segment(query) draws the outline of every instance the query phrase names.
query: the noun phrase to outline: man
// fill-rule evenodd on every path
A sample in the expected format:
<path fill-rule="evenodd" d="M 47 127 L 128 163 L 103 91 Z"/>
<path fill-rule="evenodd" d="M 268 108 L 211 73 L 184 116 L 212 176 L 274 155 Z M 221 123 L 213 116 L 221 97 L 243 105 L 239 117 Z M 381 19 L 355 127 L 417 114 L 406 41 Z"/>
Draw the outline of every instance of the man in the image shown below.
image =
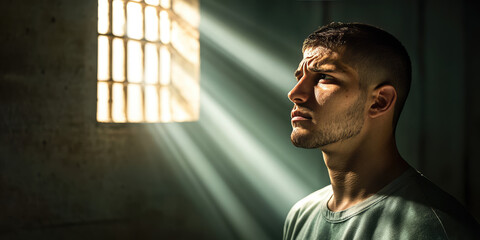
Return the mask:
<path fill-rule="evenodd" d="M 318 29 L 305 40 L 302 48 L 303 59 L 295 73 L 297 84 L 287 95 L 294 104 L 291 121 L 293 129 L 291 139 L 295 146 L 305 148 L 321 148 L 331 181 L 330 185 L 309 195 L 297 203 L 288 214 L 284 229 L 284 239 L 480 239 L 479 225 L 455 199 L 441 190 L 412 168 L 399 154 L 395 141 L 395 128 L 410 88 L 411 76 L 411 65 L 409 56 L 402 44 L 390 34 L 373 26 L 356 23 L 332 23 Z"/>

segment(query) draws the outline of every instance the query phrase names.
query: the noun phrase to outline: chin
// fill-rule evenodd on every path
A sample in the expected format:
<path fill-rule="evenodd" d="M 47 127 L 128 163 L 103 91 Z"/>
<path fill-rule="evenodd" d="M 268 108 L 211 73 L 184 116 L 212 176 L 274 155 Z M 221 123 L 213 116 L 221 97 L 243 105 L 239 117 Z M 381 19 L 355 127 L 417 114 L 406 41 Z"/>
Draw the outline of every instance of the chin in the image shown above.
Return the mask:
<path fill-rule="evenodd" d="M 293 145 L 297 147 L 310 149 L 315 148 L 319 148 L 320 146 L 317 142 L 315 136 L 306 130 L 302 129 L 294 128 L 294 129 L 291 134 L 291 141 Z"/>

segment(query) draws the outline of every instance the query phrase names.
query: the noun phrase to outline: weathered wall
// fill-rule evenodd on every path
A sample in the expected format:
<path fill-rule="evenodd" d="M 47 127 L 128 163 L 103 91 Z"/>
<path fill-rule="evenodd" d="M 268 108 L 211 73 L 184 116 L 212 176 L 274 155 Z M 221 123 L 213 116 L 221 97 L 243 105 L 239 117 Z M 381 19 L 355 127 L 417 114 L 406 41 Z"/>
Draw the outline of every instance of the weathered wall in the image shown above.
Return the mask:
<path fill-rule="evenodd" d="M 0 97 L 1 101 L 0 142 L 0 238 L 47 239 L 51 237 L 59 239 L 131 239 L 135 235 L 138 239 L 181 238 L 209 236 L 191 201 L 184 196 L 165 162 L 156 160 L 162 156 L 144 125 L 112 125 L 96 123 L 96 15 L 97 1 L 52 1 L 4 1 L 1 13 L 1 78 Z"/>
<path fill-rule="evenodd" d="M 377 25 L 393 33 L 405 44 L 413 60 L 414 80 L 410 96 L 398 130 L 398 141 L 403 154 L 411 164 L 419 168 L 433 181 L 468 205 L 478 219 L 480 215 L 480 172 L 478 145 L 480 107 L 476 69 L 478 65 L 478 16 L 473 3 L 452 1 L 390 1 L 353 3 L 349 1 L 265 1 L 243 0 L 201 1 L 201 11 L 206 17 L 201 25 L 202 97 L 201 122 L 176 124 L 100 124 L 95 122 L 96 104 L 96 34 L 97 0 L 75 1 L 60 0 L 20 1 L 3 1 L 0 13 L 0 132 L 0 239 L 186 239 L 247 239 L 246 230 L 262 233 L 257 239 L 279 239 L 283 220 L 291 202 L 302 197 L 303 192 L 273 201 L 261 194 L 273 189 L 289 191 L 282 181 L 263 182 L 253 181 L 275 172 L 276 168 L 265 168 L 264 157 L 251 149 L 243 149 L 242 136 L 227 138 L 239 132 L 218 124 L 211 111 L 211 99 L 226 109 L 225 113 L 239 123 L 244 131 L 263 143 L 259 147 L 279 159 L 279 166 L 286 166 L 289 172 L 277 175 L 299 177 L 307 193 L 328 183 L 319 152 L 295 149 L 288 141 L 290 104 L 285 96 L 289 87 L 293 86 L 293 71 L 301 58 L 299 50 L 304 36 L 326 21 L 360 21 Z M 267 61 L 258 63 L 265 72 L 254 72 L 247 63 L 239 62 L 247 49 L 231 46 L 230 52 L 219 48 L 214 39 L 221 37 L 210 35 L 212 19 L 242 38 L 240 42 L 271 54 L 268 59 L 281 63 L 288 74 L 278 79 Z M 231 152 L 240 154 L 239 159 L 252 160 L 243 172 L 241 163 L 232 160 Z M 273 87 L 271 79 L 286 83 L 279 96 Z M 206 159 L 209 164 L 195 165 Z M 228 144 L 222 148 L 221 142 L 226 139 Z M 211 136 L 213 131 L 220 139 Z"/>

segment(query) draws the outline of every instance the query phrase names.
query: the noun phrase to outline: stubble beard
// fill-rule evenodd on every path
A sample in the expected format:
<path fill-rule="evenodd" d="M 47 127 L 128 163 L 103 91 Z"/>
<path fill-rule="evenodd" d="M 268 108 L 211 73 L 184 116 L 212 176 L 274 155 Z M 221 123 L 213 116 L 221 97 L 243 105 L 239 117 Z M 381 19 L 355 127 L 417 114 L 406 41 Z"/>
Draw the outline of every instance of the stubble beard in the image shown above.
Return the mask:
<path fill-rule="evenodd" d="M 351 138 L 359 134 L 362 129 L 364 122 L 363 116 L 364 98 L 363 96 L 359 96 L 355 103 L 346 110 L 344 114 L 340 114 L 334 117 L 334 119 L 329 122 L 321 123 L 321 127 L 313 129 L 300 129 L 294 126 L 291 136 L 291 141 L 296 147 L 307 148 L 309 149 L 314 148 L 320 148 L 327 145 Z"/>

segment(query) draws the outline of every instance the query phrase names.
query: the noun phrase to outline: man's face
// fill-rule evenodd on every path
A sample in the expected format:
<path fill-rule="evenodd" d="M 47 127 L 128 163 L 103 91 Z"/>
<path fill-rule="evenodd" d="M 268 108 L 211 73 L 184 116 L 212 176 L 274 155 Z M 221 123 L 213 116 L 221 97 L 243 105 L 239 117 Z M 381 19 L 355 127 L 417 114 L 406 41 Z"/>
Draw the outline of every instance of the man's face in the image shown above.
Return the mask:
<path fill-rule="evenodd" d="M 351 67 L 342 61 L 340 53 L 323 47 L 316 47 L 314 48 L 307 48 L 304 52 L 303 59 L 295 73 L 297 79 L 297 83 L 293 89 L 289 92 L 288 97 L 294 104 L 291 121 L 293 129 L 291 136 L 291 140 L 294 145 L 298 147 L 309 148 L 319 148 L 337 142 L 348 139 L 360 133 L 364 122 L 365 96 L 359 85 L 359 78 L 357 72 Z"/>

